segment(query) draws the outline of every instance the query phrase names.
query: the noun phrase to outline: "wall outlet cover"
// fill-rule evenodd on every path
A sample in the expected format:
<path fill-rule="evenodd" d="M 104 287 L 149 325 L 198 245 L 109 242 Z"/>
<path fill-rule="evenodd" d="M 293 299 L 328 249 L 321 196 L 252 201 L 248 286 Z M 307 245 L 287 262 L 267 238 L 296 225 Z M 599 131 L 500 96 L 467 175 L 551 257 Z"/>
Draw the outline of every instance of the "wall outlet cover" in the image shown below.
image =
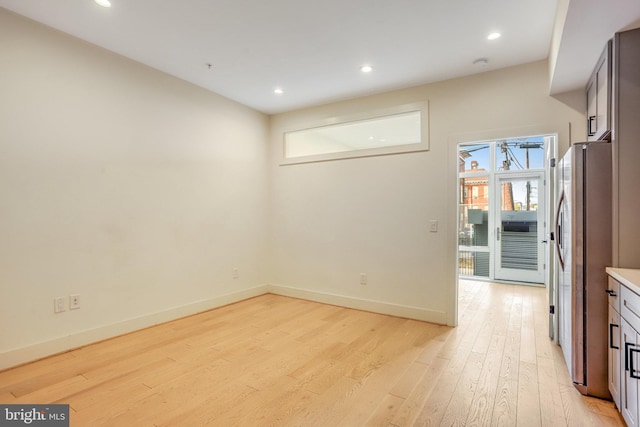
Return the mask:
<path fill-rule="evenodd" d="M 76 295 L 70 295 L 69 300 L 69 308 L 70 310 L 79 309 L 80 307 L 80 295 L 78 294 L 74 294 Z"/>

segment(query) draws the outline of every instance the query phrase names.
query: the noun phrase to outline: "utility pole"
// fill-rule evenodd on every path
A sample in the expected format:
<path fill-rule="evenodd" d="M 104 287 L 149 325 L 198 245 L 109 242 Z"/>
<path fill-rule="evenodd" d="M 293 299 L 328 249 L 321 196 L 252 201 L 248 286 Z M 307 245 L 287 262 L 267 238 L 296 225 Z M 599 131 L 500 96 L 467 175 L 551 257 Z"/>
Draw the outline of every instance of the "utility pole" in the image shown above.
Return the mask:
<path fill-rule="evenodd" d="M 502 210 L 514 211 L 515 210 L 513 194 L 513 188 L 511 182 L 505 182 L 505 188 L 502 189 Z M 502 141 L 500 146 L 505 158 L 503 161 L 503 170 L 510 170 L 510 162 L 508 148 L 506 141 Z"/>
<path fill-rule="evenodd" d="M 520 144 L 520 149 L 524 148 L 525 152 L 526 170 L 530 170 L 529 159 L 529 148 L 541 148 L 540 143 L 528 143 Z M 531 194 L 531 182 L 527 180 L 526 187 L 526 209 L 528 212 L 531 208 L 530 202 Z"/>

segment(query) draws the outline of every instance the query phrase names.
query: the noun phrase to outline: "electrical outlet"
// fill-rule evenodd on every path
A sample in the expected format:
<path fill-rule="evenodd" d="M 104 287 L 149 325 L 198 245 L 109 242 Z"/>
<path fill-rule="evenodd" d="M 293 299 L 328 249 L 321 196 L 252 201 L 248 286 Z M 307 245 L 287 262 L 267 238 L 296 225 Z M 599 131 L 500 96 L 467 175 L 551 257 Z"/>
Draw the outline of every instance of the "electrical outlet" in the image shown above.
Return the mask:
<path fill-rule="evenodd" d="M 69 308 L 70 310 L 79 309 L 80 307 L 80 295 L 78 294 L 74 294 L 76 295 L 70 295 L 69 300 Z"/>
<path fill-rule="evenodd" d="M 233 277 L 234 279 L 238 279 L 239 277 L 239 272 L 238 268 L 234 268 L 233 271 Z"/>
<path fill-rule="evenodd" d="M 63 297 L 57 297 L 55 298 L 54 299 L 54 313 L 60 313 L 66 311 L 65 298 Z"/>
<path fill-rule="evenodd" d="M 360 276 L 360 284 L 362 285 L 366 285 L 367 283 L 367 275 L 365 273 L 361 273 Z"/>

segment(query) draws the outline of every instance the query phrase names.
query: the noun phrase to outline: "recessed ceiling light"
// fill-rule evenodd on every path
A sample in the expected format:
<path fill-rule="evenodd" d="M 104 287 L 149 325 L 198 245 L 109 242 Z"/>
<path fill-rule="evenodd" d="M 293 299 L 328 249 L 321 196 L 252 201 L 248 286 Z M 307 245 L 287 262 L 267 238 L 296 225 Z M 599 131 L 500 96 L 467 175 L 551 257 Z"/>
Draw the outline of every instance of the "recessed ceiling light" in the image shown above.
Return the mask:
<path fill-rule="evenodd" d="M 109 0 L 94 0 L 96 4 L 100 5 L 101 6 L 106 8 L 111 7 L 111 4 Z"/>
<path fill-rule="evenodd" d="M 488 40 L 495 40 L 501 37 L 501 34 L 498 32 L 492 32 L 494 33 L 490 33 L 487 37 Z"/>
<path fill-rule="evenodd" d="M 366 73 L 368 73 L 372 71 L 373 69 L 374 68 L 370 65 L 362 65 L 360 68 L 361 72 Z"/>
<path fill-rule="evenodd" d="M 283 89 L 278 87 L 273 90 L 274 93 L 280 95 L 284 93 L 284 90 Z"/>

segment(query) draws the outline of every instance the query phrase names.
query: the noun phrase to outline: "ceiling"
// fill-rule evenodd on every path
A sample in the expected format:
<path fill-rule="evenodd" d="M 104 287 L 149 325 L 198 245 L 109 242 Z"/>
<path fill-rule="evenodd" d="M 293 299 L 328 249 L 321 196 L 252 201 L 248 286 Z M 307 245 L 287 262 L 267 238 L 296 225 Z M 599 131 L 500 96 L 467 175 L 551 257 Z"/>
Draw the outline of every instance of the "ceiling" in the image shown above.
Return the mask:
<path fill-rule="evenodd" d="M 544 59 L 549 56 L 557 5 L 561 24 L 556 30 L 557 50 L 552 52 L 554 66 L 551 92 L 560 92 L 583 86 L 605 42 L 618 29 L 640 24 L 640 0 L 447 0 L 180 0 L 111 0 L 112 7 L 104 8 L 89 0 L 0 0 L 0 6 L 269 114 L 448 79 Z M 486 36 L 496 30 L 503 35 L 496 40 L 489 41 Z M 369 63 L 374 70 L 365 74 L 359 68 Z M 487 64 L 473 64 L 479 58 L 486 58 Z M 282 88 L 283 94 L 274 94 L 274 88 Z"/>

